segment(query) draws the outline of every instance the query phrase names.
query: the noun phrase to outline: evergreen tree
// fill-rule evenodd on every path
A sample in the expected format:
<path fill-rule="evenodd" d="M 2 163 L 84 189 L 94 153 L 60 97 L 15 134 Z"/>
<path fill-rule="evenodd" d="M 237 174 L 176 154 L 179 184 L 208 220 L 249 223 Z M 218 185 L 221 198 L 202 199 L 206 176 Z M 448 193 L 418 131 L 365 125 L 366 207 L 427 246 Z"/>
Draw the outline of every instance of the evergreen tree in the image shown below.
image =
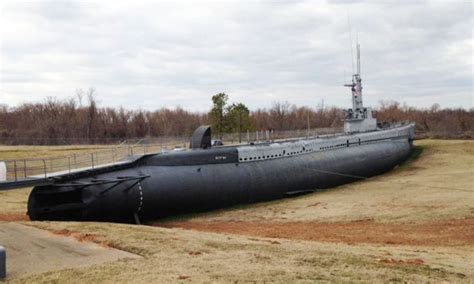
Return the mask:
<path fill-rule="evenodd" d="M 227 115 L 227 119 L 228 127 L 230 132 L 239 132 L 239 141 L 241 144 L 242 140 L 241 137 L 241 133 L 250 129 L 251 122 L 250 119 L 250 112 L 248 108 L 244 104 L 240 103 L 235 103 L 228 107 Z"/>
<path fill-rule="evenodd" d="M 212 97 L 213 106 L 210 112 L 209 113 L 209 117 L 212 127 L 213 131 L 222 139 L 222 135 L 226 128 L 225 117 L 226 116 L 225 111 L 225 106 L 227 102 L 228 98 L 228 96 L 224 93 L 218 93 Z"/>

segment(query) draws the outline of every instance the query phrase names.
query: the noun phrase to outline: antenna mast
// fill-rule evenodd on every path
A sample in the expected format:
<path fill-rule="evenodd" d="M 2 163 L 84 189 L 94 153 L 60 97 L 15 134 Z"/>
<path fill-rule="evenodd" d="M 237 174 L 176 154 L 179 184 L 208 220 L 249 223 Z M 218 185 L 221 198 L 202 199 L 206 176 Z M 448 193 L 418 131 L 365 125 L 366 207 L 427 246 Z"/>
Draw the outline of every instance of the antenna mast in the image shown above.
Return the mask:
<path fill-rule="evenodd" d="M 351 88 L 352 98 L 352 109 L 348 109 L 345 113 L 345 131 L 348 133 L 360 132 L 364 132 L 376 130 L 376 120 L 372 116 L 372 112 L 370 108 L 366 108 L 363 106 L 362 93 L 362 86 L 360 56 L 360 45 L 357 40 L 356 49 L 357 68 L 357 72 L 352 75 L 352 84 L 345 84 L 344 86 Z"/>
<path fill-rule="evenodd" d="M 363 118 L 363 115 L 361 111 L 364 109 L 362 99 L 362 85 L 361 81 L 362 81 L 360 74 L 360 44 L 357 43 L 356 49 L 357 63 L 357 73 L 352 74 L 352 84 L 345 84 L 345 86 L 350 87 L 351 87 L 352 93 L 352 104 L 353 102 L 352 116 L 355 118 Z"/>
<path fill-rule="evenodd" d="M 357 43 L 357 73 L 359 76 L 360 77 L 361 77 L 360 62 L 360 45 L 361 44 Z"/>
<path fill-rule="evenodd" d="M 349 12 L 347 15 L 348 25 L 350 37 L 351 54 L 352 73 L 354 74 L 354 67 L 353 52 L 352 37 L 351 24 Z"/>

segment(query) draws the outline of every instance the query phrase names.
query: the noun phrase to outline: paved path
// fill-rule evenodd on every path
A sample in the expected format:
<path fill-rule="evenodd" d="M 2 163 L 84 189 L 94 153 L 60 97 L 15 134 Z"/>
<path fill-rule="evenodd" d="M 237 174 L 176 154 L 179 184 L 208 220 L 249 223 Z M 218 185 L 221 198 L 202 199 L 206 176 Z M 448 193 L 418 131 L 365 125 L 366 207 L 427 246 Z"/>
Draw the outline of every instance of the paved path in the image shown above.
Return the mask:
<path fill-rule="evenodd" d="M 0 222 L 0 245 L 5 247 L 7 255 L 7 280 L 28 274 L 35 274 L 50 271 L 74 267 L 85 266 L 126 258 L 138 258 L 140 256 L 116 249 L 103 247 L 91 242 L 80 242 L 71 237 L 67 237 L 53 234 L 47 231 L 16 223 L 12 223 Z"/>

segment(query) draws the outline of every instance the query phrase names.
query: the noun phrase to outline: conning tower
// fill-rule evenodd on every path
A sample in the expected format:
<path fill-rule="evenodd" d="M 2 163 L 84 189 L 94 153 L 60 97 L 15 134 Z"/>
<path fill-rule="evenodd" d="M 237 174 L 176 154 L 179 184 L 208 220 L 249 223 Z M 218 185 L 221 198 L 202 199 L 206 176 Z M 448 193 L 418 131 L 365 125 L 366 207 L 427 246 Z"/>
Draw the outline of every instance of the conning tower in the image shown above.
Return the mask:
<path fill-rule="evenodd" d="M 360 66 L 360 46 L 357 42 L 357 73 L 353 74 L 352 79 L 352 84 L 345 84 L 344 86 L 351 88 L 352 92 L 352 108 L 347 109 L 345 112 L 344 127 L 344 131 L 347 133 L 352 133 L 373 131 L 377 129 L 376 119 L 372 117 L 372 112 L 371 108 L 365 108 L 363 105 L 362 94 L 362 90 Z"/>

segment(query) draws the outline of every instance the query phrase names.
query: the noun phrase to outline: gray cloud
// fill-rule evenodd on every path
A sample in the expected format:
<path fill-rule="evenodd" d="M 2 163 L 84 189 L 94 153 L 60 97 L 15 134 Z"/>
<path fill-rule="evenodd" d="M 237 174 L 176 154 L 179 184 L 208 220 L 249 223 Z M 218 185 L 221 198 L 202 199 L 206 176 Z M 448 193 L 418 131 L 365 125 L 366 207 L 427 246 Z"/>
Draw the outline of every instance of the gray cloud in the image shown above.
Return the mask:
<path fill-rule="evenodd" d="M 38 101 L 47 96 L 71 97 L 78 88 L 96 87 L 102 105 L 150 109 L 179 106 L 194 110 L 208 110 L 212 94 L 224 91 L 230 95 L 231 100 L 243 102 L 252 108 L 267 107 L 274 101 L 287 101 L 301 105 L 315 105 L 324 99 L 327 105 L 349 106 L 349 92 L 341 86 L 351 73 L 350 44 L 347 16 L 350 12 L 354 41 L 356 34 L 362 46 L 362 69 L 365 86 L 366 102 L 373 105 L 382 100 L 395 100 L 418 106 L 428 106 L 436 102 L 448 107 L 472 107 L 472 54 L 473 42 L 472 31 L 473 11 L 470 1 L 401 1 L 330 1 L 326 3 L 309 1 L 276 1 L 152 2 L 145 1 L 125 2 L 42 1 L 32 2 L 7 1 L 1 3 L 0 33 L 1 37 L 0 102 L 12 105 L 27 101 Z"/>

